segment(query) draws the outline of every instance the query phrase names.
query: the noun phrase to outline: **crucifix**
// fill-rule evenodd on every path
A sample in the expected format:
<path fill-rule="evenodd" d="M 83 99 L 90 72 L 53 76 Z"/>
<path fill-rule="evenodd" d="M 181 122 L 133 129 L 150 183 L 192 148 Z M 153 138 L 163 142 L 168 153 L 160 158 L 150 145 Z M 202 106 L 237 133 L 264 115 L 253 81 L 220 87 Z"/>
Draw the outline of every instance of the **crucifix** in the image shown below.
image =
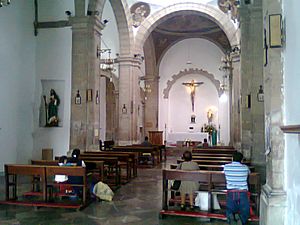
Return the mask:
<path fill-rule="evenodd" d="M 184 85 L 190 88 L 191 92 L 190 94 L 191 94 L 192 110 L 193 113 L 194 111 L 194 107 L 195 95 L 195 91 L 196 87 L 197 87 L 204 83 L 205 82 L 195 82 L 193 79 L 191 82 L 187 82 L 181 83 Z"/>

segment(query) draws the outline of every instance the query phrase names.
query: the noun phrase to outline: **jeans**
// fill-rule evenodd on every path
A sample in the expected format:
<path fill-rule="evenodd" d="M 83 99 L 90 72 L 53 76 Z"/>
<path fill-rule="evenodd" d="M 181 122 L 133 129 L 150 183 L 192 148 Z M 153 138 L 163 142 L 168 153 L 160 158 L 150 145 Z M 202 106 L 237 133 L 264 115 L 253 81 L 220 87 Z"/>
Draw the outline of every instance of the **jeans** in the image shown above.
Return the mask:
<path fill-rule="evenodd" d="M 226 207 L 226 215 L 229 222 L 232 217 L 231 215 L 238 213 L 242 222 L 243 225 L 246 224 L 247 221 L 250 215 L 250 208 L 248 195 L 247 191 L 241 191 L 237 190 L 235 191 L 231 191 L 229 190 L 227 194 L 227 197 L 226 202 L 227 200 Z"/>

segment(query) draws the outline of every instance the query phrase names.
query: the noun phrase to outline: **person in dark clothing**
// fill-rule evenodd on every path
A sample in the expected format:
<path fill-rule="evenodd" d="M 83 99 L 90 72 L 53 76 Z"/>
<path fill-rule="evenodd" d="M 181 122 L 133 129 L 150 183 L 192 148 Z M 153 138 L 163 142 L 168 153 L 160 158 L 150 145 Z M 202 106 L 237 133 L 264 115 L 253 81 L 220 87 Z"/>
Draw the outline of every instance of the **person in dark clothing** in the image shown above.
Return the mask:
<path fill-rule="evenodd" d="M 151 147 L 152 145 L 152 143 L 150 142 L 148 137 L 146 135 L 145 138 L 143 142 L 142 141 L 141 146 L 147 147 Z"/>
<path fill-rule="evenodd" d="M 72 151 L 72 155 L 70 159 L 68 160 L 67 165 L 78 166 L 86 167 L 85 162 L 80 159 L 79 158 L 80 154 L 80 150 L 79 149 L 75 149 Z M 82 184 L 83 182 L 82 177 L 74 176 L 69 176 L 68 179 L 68 183 L 71 184 Z M 75 194 L 80 194 L 81 190 L 81 188 L 79 187 L 73 187 L 73 192 L 74 190 Z"/>

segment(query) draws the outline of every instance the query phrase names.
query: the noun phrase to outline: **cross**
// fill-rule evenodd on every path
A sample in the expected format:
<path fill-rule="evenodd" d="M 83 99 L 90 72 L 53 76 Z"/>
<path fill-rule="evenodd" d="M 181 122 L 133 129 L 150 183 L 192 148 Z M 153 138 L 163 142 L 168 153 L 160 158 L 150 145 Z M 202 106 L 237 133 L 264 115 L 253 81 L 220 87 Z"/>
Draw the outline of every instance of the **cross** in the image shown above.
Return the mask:
<path fill-rule="evenodd" d="M 191 91 L 191 96 L 192 108 L 192 112 L 194 112 L 194 105 L 195 95 L 195 91 L 196 87 L 197 87 L 204 83 L 205 82 L 195 82 L 193 79 L 191 82 L 187 82 L 181 83 L 184 85 L 189 87 Z"/>

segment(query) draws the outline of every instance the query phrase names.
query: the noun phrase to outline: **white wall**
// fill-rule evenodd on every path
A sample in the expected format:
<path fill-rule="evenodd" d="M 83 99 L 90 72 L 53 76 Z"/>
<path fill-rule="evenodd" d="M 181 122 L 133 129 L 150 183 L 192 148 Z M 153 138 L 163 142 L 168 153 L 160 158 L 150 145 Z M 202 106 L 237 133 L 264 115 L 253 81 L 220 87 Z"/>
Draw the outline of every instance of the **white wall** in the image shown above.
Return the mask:
<path fill-rule="evenodd" d="M 284 13 L 286 24 L 286 49 L 284 53 L 284 79 L 285 99 L 285 124 L 292 125 L 300 124 L 300 106 L 299 101 L 300 91 L 299 87 L 300 79 L 300 72 L 298 67 L 300 55 L 300 34 L 299 21 L 300 17 L 298 11 L 300 4 L 299 0 L 284 0 L 283 3 Z M 286 176 L 287 206 L 286 225 L 299 225 L 300 211 L 300 176 L 299 172 L 300 168 L 299 160 L 300 154 L 300 141 L 299 134 L 286 134 L 286 145 L 285 158 Z"/>
<path fill-rule="evenodd" d="M 32 133 L 33 125 L 33 118 L 32 114 L 33 108 L 35 77 L 35 51 L 36 43 L 34 38 L 33 29 L 34 12 L 33 7 L 33 1 L 21 0 L 16 1 L 12 1 L 10 5 L 0 9 L 0 72 L 0 100 L 1 104 L 0 109 L 0 171 L 3 171 L 3 165 L 6 163 L 27 162 L 31 158 L 31 154 L 33 145 Z"/>
<path fill-rule="evenodd" d="M 228 145 L 229 139 L 229 110 L 228 103 L 224 104 L 219 104 L 219 102 L 216 88 L 209 79 L 201 75 L 191 74 L 181 78 L 171 87 L 169 99 L 163 99 L 163 91 L 167 86 L 168 80 L 173 80 L 172 76 L 177 74 L 184 69 L 193 68 L 203 69 L 205 71 L 214 75 L 215 79 L 222 81 L 222 74 L 219 70 L 221 62 L 221 57 L 224 55 L 220 49 L 211 42 L 204 39 L 196 38 L 186 39 L 177 43 L 168 50 L 162 59 L 159 69 L 159 74 L 160 78 L 159 85 L 159 130 L 165 130 L 165 123 L 167 126 L 167 133 L 172 132 L 188 132 L 187 128 L 190 126 L 191 106 L 191 102 L 190 95 L 182 84 L 184 82 L 189 82 L 193 79 L 196 81 L 202 81 L 205 83 L 196 89 L 195 109 L 196 117 L 196 131 L 198 131 L 204 123 L 207 123 L 206 113 L 209 107 L 216 107 L 215 116 L 213 122 L 217 127 L 219 123 L 223 127 L 221 135 L 221 141 Z M 186 61 L 191 61 L 193 65 L 187 65 Z"/>
<path fill-rule="evenodd" d="M 120 49 L 119 36 L 119 34 L 115 17 L 112 7 L 109 1 L 107 0 L 105 3 L 102 16 L 102 23 L 105 19 L 109 21 L 105 26 L 106 27 L 102 30 L 101 43 L 101 48 L 103 49 L 107 48 L 111 49 L 111 58 L 116 58 L 116 54 L 121 52 L 118 50 Z M 118 69 L 117 65 L 115 68 L 117 70 L 113 73 L 118 77 L 119 76 Z M 102 53 L 102 58 L 108 58 L 108 54 L 104 53 L 103 55 Z"/>
<path fill-rule="evenodd" d="M 34 117 L 34 130 L 33 134 L 34 140 L 34 150 L 32 154 L 32 158 L 37 159 L 41 159 L 41 152 L 43 148 L 53 148 L 53 156 L 66 154 L 69 149 L 70 127 L 71 85 L 71 68 L 72 46 L 72 34 L 71 27 L 67 27 L 65 28 L 60 28 L 42 29 L 38 30 L 36 56 L 36 79 L 35 94 Z M 40 111 L 44 106 L 41 100 L 41 95 L 46 94 L 47 100 L 49 97 L 49 93 L 42 89 L 42 82 L 50 82 L 49 86 L 53 85 L 53 87 L 59 96 L 61 101 L 58 111 L 60 119 L 60 127 L 40 127 L 39 123 L 40 117 Z M 44 0 L 39 2 L 39 21 L 48 21 L 67 20 L 67 16 L 63 13 L 67 10 L 74 11 L 74 6 L 73 1 L 68 0 L 51 2 Z"/>

